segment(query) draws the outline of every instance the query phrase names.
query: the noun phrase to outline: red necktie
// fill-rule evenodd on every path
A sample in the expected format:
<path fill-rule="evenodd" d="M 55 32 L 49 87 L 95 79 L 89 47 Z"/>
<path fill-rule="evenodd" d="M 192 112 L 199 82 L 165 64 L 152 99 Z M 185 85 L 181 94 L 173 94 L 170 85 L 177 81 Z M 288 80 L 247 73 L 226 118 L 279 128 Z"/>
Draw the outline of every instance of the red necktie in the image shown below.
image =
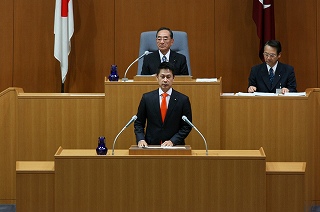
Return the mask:
<path fill-rule="evenodd" d="M 166 98 L 168 95 L 167 93 L 163 93 L 162 95 L 162 99 L 160 108 L 161 112 L 162 121 L 163 123 L 166 115 L 167 109 L 167 105 Z"/>

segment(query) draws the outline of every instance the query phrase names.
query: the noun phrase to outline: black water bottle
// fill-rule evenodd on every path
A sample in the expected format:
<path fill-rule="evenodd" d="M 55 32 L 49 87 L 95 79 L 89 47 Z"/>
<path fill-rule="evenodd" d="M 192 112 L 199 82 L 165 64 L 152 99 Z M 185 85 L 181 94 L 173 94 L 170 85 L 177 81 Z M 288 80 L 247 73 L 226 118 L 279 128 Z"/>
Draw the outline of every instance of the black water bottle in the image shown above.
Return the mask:
<path fill-rule="evenodd" d="M 108 76 L 109 81 L 118 81 L 119 79 L 118 71 L 117 69 L 117 65 L 111 65 L 111 68 L 109 78 Z"/>
<path fill-rule="evenodd" d="M 106 146 L 105 137 L 100 136 L 98 139 L 98 147 L 96 149 L 97 155 L 106 155 L 108 150 Z"/>

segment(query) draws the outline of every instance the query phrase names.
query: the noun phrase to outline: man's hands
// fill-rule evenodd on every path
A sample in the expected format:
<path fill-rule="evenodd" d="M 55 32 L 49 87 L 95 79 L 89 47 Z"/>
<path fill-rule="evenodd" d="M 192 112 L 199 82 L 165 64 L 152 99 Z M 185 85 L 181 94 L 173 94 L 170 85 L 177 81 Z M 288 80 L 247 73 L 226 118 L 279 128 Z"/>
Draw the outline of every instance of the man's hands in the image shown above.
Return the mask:
<path fill-rule="evenodd" d="M 254 86 L 249 86 L 248 89 L 248 93 L 251 93 L 256 92 L 257 88 Z M 290 90 L 284 87 L 281 89 L 281 92 L 282 94 L 290 92 L 288 91 Z"/>
<path fill-rule="evenodd" d="M 248 88 L 248 92 L 251 93 L 255 92 L 257 89 L 255 86 L 249 86 Z"/>
<path fill-rule="evenodd" d="M 173 145 L 172 141 L 170 140 L 168 140 L 164 142 L 160 145 L 163 147 L 172 147 Z M 147 147 L 148 145 L 146 141 L 144 140 L 140 140 L 138 143 L 138 147 L 143 148 L 143 147 Z"/>
<path fill-rule="evenodd" d="M 147 147 L 148 145 L 145 140 L 140 140 L 138 143 L 138 147 L 142 148 L 143 147 Z"/>

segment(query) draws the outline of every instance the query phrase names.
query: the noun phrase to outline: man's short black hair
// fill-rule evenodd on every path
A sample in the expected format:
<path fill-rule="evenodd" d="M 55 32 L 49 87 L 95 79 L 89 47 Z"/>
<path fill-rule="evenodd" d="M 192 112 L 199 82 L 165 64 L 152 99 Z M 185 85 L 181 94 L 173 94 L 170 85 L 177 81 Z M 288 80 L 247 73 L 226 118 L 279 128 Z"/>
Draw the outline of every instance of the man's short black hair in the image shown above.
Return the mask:
<path fill-rule="evenodd" d="M 172 63 L 168 62 L 162 62 L 159 66 L 157 71 L 157 75 L 159 75 L 161 69 L 163 69 L 170 70 L 172 73 L 174 77 L 174 67 Z"/>
<path fill-rule="evenodd" d="M 279 41 L 275 40 L 270 40 L 266 42 L 264 46 L 264 47 L 268 45 L 269 46 L 273 47 L 277 49 L 277 54 L 281 53 L 282 49 L 281 47 L 281 43 Z"/>
<path fill-rule="evenodd" d="M 159 31 L 164 30 L 168 30 L 170 33 L 170 38 L 173 39 L 173 34 L 172 30 L 166 27 L 162 27 L 158 29 L 156 34 L 156 38 L 157 38 Z"/>

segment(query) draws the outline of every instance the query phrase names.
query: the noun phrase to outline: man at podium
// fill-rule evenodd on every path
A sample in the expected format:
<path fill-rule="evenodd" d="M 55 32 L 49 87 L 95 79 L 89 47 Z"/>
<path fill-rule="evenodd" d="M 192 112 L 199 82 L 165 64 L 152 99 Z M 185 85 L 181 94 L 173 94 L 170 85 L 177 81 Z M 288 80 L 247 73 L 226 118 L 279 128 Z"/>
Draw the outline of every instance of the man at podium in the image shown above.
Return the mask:
<path fill-rule="evenodd" d="M 189 97 L 173 89 L 172 86 L 174 79 L 174 69 L 172 64 L 168 62 L 162 62 L 158 68 L 156 75 L 157 80 L 159 85 L 159 89 L 143 94 L 138 109 L 137 118 L 134 124 L 134 130 L 136 137 L 136 141 L 139 147 L 142 147 L 150 145 L 160 145 L 164 146 L 185 145 L 184 139 L 188 136 L 192 128 L 182 120 L 182 116 L 186 116 L 192 122 L 192 116 L 191 105 L 189 99 Z M 146 131 L 144 130 L 146 125 Z"/>

